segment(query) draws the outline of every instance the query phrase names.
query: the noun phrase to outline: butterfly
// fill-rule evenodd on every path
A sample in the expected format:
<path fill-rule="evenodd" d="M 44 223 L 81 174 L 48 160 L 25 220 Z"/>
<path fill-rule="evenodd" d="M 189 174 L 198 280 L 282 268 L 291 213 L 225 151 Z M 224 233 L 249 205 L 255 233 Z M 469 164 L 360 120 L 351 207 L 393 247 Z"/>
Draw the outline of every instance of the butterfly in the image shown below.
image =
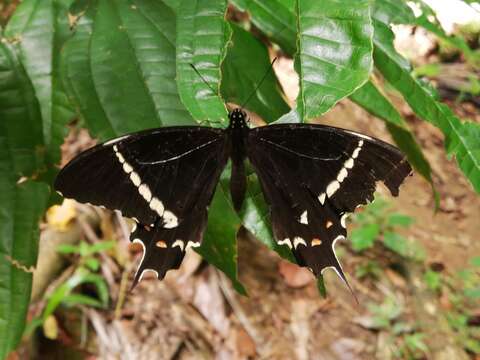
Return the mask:
<path fill-rule="evenodd" d="M 266 202 L 269 206 L 273 234 L 278 244 L 290 248 L 299 266 L 308 267 L 317 278 L 327 268 L 333 268 L 348 285 L 347 280 L 335 253 L 335 242 L 346 237 L 346 217 L 359 206 L 372 201 L 377 181 L 383 182 L 393 195 L 397 197 L 400 185 L 412 170 L 404 155 L 395 147 L 380 140 L 348 130 L 322 125 L 301 123 L 279 124 L 250 128 L 244 110 L 238 108 L 229 113 L 229 126 L 223 129 L 201 126 L 162 127 L 125 135 L 98 145 L 78 155 L 61 170 L 55 181 L 55 189 L 64 197 L 121 211 L 122 215 L 135 219 L 135 225 L 130 236 L 131 241 L 143 245 L 143 256 L 135 275 L 132 288 L 138 283 L 146 271 L 154 271 L 159 279 L 163 278 L 168 270 L 179 268 L 187 249 L 200 246 L 207 223 L 208 209 L 223 169 L 231 160 L 230 194 L 234 210 L 240 211 L 247 189 L 245 160 L 250 162 L 258 178 Z"/>

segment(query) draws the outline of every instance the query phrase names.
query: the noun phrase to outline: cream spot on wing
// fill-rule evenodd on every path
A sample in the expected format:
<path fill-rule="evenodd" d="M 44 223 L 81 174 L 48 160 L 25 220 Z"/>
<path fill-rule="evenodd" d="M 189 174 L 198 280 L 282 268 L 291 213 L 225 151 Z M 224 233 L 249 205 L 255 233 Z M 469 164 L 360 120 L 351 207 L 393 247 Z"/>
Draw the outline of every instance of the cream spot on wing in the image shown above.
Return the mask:
<path fill-rule="evenodd" d="M 306 209 L 301 215 L 299 219 L 299 222 L 303 224 L 308 225 L 308 213 Z"/>
<path fill-rule="evenodd" d="M 348 175 L 348 171 L 344 168 L 342 168 L 339 173 L 337 177 L 337 181 L 341 183 L 347 176 Z"/>
<path fill-rule="evenodd" d="M 292 249 L 292 245 L 290 239 L 288 238 L 284 238 L 286 239 L 280 240 L 278 241 L 277 244 L 282 245 L 286 245 L 291 249 Z"/>
<path fill-rule="evenodd" d="M 334 180 L 327 186 L 326 193 L 329 198 L 340 188 L 340 184 L 338 181 Z"/>
<path fill-rule="evenodd" d="M 116 155 L 120 163 L 123 164 L 125 163 L 125 160 L 123 156 L 120 152 L 116 152 Z"/>
<path fill-rule="evenodd" d="M 325 193 L 321 193 L 318 198 L 321 204 L 324 205 L 326 197 L 326 194 Z"/>
<path fill-rule="evenodd" d="M 319 246 L 323 243 L 322 242 L 320 239 L 316 238 L 314 238 L 311 242 L 311 246 Z"/>
<path fill-rule="evenodd" d="M 347 169 L 349 169 L 353 168 L 354 164 L 354 160 L 353 158 L 349 158 L 346 162 L 345 160 L 344 167 Z"/>
<path fill-rule="evenodd" d="M 141 274 L 139 280 L 139 282 L 141 282 L 145 273 L 151 272 L 155 274 L 158 280 L 159 275 L 157 271 L 152 269 L 144 269 Z"/>
<path fill-rule="evenodd" d="M 150 208 L 156 212 L 159 216 L 163 216 L 164 212 L 164 207 L 163 203 L 158 199 L 159 198 L 153 197 L 149 204 Z"/>
<path fill-rule="evenodd" d="M 182 240 L 178 239 L 172 244 L 172 248 L 177 246 L 180 247 L 180 250 L 183 251 L 185 246 L 184 242 Z"/>
<path fill-rule="evenodd" d="M 132 166 L 126 162 L 123 163 L 123 168 L 124 172 L 128 174 L 132 172 L 133 170 Z"/>
<path fill-rule="evenodd" d="M 343 214 L 340 219 L 341 226 L 344 228 L 346 228 L 346 220 L 348 216 L 348 214 Z"/>
<path fill-rule="evenodd" d="M 133 184 L 137 187 L 140 185 L 141 181 L 140 177 L 139 176 L 136 172 L 132 171 L 130 175 L 130 178 Z"/>
<path fill-rule="evenodd" d="M 189 241 L 187 244 L 186 249 L 200 247 L 201 243 L 200 245 L 200 242 L 197 242 Z"/>
<path fill-rule="evenodd" d="M 163 223 L 164 221 L 163 227 L 166 228 L 174 228 L 178 226 L 178 218 L 170 211 L 164 211 L 163 216 Z M 188 248 L 188 243 L 187 246 Z"/>
<path fill-rule="evenodd" d="M 302 245 L 307 246 L 307 245 L 304 239 L 300 237 L 295 237 L 294 240 L 294 245 L 295 249 L 300 245 Z"/>
<path fill-rule="evenodd" d="M 333 222 L 329 220 L 326 222 L 326 227 L 327 229 L 331 227 L 332 225 L 333 227 Z"/>
<path fill-rule="evenodd" d="M 357 147 L 354 151 L 352 155 L 352 158 L 355 159 L 357 158 L 361 150 L 361 149 L 360 145 L 359 147 Z"/>
<path fill-rule="evenodd" d="M 139 191 L 140 195 L 148 202 L 152 201 L 151 200 L 152 195 L 150 190 L 148 186 L 146 184 L 142 184 L 141 186 L 140 184 Z"/>

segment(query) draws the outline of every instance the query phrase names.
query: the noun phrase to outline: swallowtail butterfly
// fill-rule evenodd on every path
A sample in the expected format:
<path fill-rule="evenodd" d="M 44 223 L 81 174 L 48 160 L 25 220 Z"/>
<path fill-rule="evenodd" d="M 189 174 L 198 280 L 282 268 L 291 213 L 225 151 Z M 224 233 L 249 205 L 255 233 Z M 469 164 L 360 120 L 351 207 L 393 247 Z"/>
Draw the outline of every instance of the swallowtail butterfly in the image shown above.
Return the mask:
<path fill-rule="evenodd" d="M 221 174 L 230 158 L 232 166 L 230 187 L 233 206 L 238 211 L 241 207 L 246 191 L 246 178 L 244 161 L 248 159 L 257 175 L 266 201 L 269 206 L 273 232 L 277 242 L 291 249 L 299 265 L 309 268 L 318 277 L 325 268 L 332 267 L 346 283 L 346 279 L 334 251 L 335 242 L 346 237 L 346 217 L 358 206 L 373 200 L 376 182 L 381 180 L 394 196 L 398 195 L 398 187 L 412 170 L 405 157 L 397 148 L 379 140 L 351 131 L 323 125 L 305 124 L 278 124 L 249 129 L 244 110 L 236 109 L 229 114 L 229 126 L 225 129 L 197 126 L 166 127 L 129 134 L 98 145 L 80 154 L 62 169 L 55 182 L 55 189 L 65 197 L 121 211 L 123 215 L 134 219 L 137 225 L 131 233 L 131 241 L 140 243 L 144 249 L 143 257 L 135 276 L 134 287 L 146 271 L 154 271 L 161 280 L 168 270 L 179 268 L 187 248 L 200 246 L 207 223 L 208 209 Z"/>

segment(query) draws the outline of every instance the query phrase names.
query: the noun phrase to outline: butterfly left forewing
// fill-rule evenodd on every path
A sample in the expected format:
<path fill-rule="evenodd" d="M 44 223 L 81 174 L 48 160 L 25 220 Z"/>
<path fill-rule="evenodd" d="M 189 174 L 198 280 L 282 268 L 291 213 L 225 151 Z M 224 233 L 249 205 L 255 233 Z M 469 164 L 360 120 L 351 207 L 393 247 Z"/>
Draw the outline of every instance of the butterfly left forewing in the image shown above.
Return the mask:
<path fill-rule="evenodd" d="M 64 196 L 121 211 L 123 215 L 134 218 L 137 224 L 131 235 L 131 241 L 139 243 L 144 247 L 144 254 L 135 278 L 135 285 L 147 270 L 155 271 L 159 278 L 163 278 L 168 270 L 179 266 L 187 248 L 200 246 L 207 219 L 207 208 L 211 201 L 221 173 L 227 161 L 227 137 L 223 131 L 204 127 L 177 127 L 151 130 L 115 139 L 85 152 L 77 157 L 62 170 L 57 178 L 55 186 Z"/>
<path fill-rule="evenodd" d="M 335 243 L 346 236 L 345 217 L 358 206 L 372 200 L 377 181 L 383 181 L 394 195 L 398 194 L 398 187 L 411 170 L 403 155 L 394 147 L 380 141 L 345 130 L 326 126 L 301 124 L 267 126 L 251 130 L 247 144 L 249 158 L 259 178 L 267 202 L 271 208 L 271 217 L 274 234 L 278 243 L 289 246 L 300 265 L 309 267 L 317 277 L 325 268 L 333 267 L 342 278 L 346 280 L 334 250 Z"/>

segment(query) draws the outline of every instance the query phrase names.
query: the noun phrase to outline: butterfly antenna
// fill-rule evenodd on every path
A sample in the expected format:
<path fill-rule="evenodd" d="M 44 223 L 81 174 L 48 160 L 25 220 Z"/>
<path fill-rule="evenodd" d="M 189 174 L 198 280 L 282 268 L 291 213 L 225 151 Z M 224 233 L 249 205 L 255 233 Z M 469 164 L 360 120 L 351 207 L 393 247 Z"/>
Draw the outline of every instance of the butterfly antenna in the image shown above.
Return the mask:
<path fill-rule="evenodd" d="M 218 91 L 214 90 L 213 88 L 200 73 L 195 66 L 191 63 L 189 64 L 196 73 L 210 89 L 214 94 L 217 94 Z"/>
<path fill-rule="evenodd" d="M 272 70 L 273 68 L 273 64 L 276 62 L 277 58 L 276 56 L 272 61 L 268 69 L 265 73 L 262 78 L 258 84 L 248 97 L 246 101 L 241 105 L 241 108 L 245 108 L 244 107 L 258 90 L 266 78 Z"/>

